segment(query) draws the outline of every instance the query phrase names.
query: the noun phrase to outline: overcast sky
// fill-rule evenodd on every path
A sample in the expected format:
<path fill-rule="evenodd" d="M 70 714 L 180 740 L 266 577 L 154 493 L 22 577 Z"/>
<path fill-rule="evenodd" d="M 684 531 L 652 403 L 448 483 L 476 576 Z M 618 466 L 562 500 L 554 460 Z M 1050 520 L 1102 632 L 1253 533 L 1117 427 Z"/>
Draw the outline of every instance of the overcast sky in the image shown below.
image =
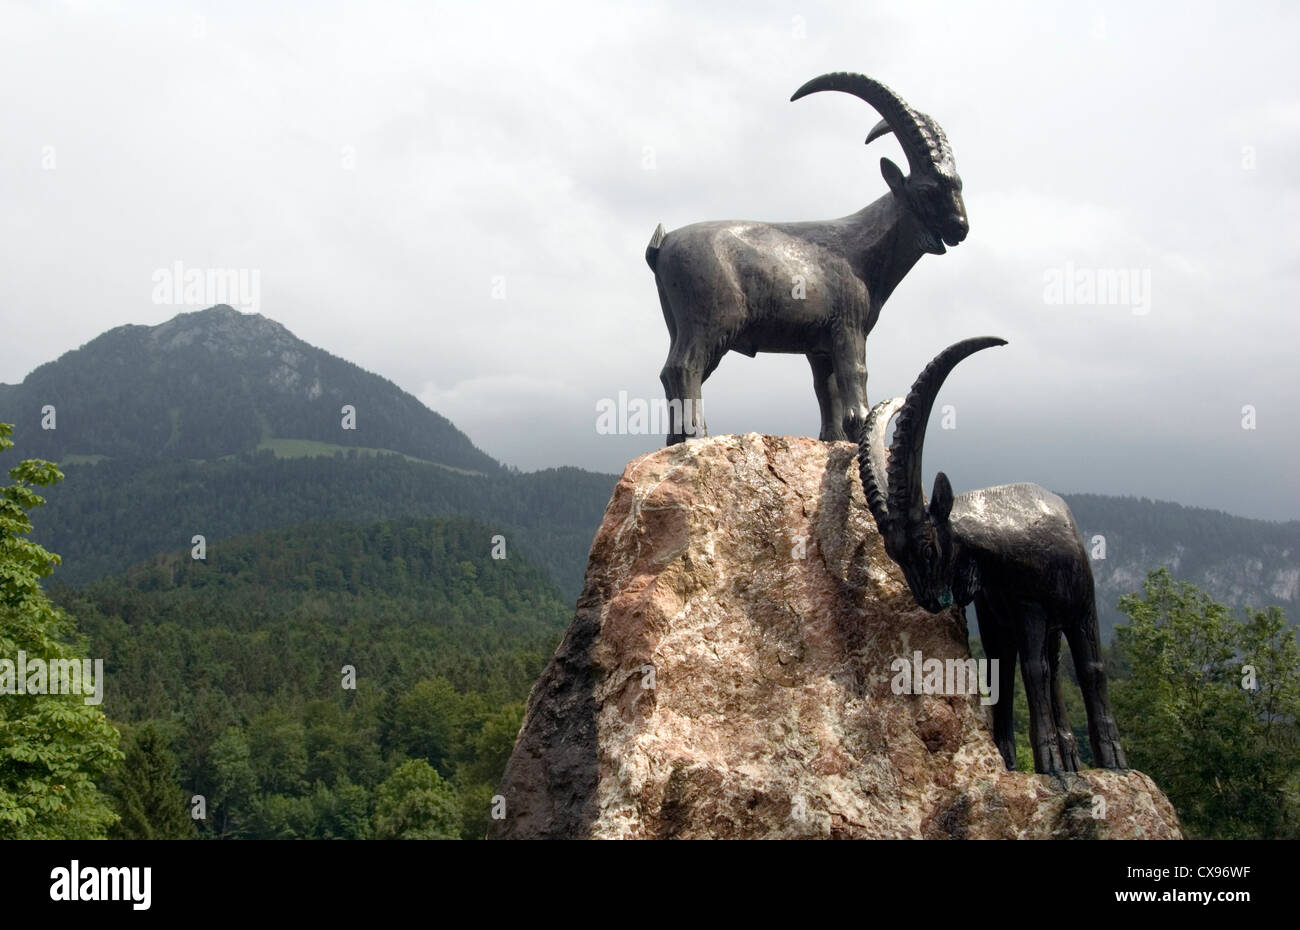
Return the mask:
<path fill-rule="evenodd" d="M 882 80 L 945 127 L 963 178 L 971 235 L 945 256 L 924 256 L 888 302 L 866 348 L 871 402 L 901 393 L 938 349 L 969 335 L 999 334 L 1011 343 L 963 362 L 938 400 L 956 408 L 956 430 L 930 429 L 926 469 L 945 468 L 957 490 L 1028 479 L 1060 491 L 1135 494 L 1274 519 L 1300 518 L 1297 350 L 1300 338 L 1300 62 L 1296 4 L 679 3 L 564 5 L 528 3 L 81 3 L 0 4 L 0 381 L 18 382 L 33 368 L 121 323 L 155 324 L 194 307 L 154 303 L 154 271 L 174 266 L 257 270 L 261 311 L 307 341 L 388 377 L 452 420 L 489 454 L 524 469 L 570 464 L 614 473 L 663 437 L 598 435 L 595 408 L 602 397 L 656 397 L 668 340 L 644 250 L 652 231 L 709 219 L 804 220 L 845 216 L 885 193 L 879 157 L 907 164 L 892 137 L 862 146 L 876 113 L 842 93 L 787 99 L 807 79 L 827 71 L 857 70 Z M 728 356 L 703 390 L 711 431 L 816 435 L 819 420 L 807 363 L 799 356 Z M 1143 306 L 1051 302 L 1044 291 L 1067 270 L 1129 270 L 1151 287 Z"/>

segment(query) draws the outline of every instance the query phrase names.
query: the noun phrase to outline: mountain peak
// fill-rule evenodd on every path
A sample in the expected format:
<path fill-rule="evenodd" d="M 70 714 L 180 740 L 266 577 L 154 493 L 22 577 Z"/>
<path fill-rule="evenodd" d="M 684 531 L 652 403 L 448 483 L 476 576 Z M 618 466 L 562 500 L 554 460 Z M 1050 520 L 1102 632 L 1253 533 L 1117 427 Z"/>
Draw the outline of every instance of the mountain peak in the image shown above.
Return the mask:
<path fill-rule="evenodd" d="M 24 454 L 55 460 L 73 457 L 210 459 L 269 448 L 278 455 L 330 454 L 350 448 L 389 451 L 465 471 L 496 472 L 501 466 L 471 443 L 467 435 L 392 382 L 300 340 L 281 324 L 258 313 L 244 313 L 225 303 L 180 314 L 156 326 L 119 326 L 34 371 L 19 385 L 0 390 L 0 419 L 23 431 Z M 49 405 L 57 409 L 57 429 L 42 428 L 40 411 Z"/>
<path fill-rule="evenodd" d="M 238 357 L 244 357 L 251 353 L 260 351 L 270 355 L 302 343 L 282 325 L 258 313 L 243 313 L 226 304 L 219 304 L 204 310 L 182 313 L 161 324 L 147 328 L 152 345 L 164 350 L 173 350 L 196 343 L 212 351 L 226 351 Z"/>

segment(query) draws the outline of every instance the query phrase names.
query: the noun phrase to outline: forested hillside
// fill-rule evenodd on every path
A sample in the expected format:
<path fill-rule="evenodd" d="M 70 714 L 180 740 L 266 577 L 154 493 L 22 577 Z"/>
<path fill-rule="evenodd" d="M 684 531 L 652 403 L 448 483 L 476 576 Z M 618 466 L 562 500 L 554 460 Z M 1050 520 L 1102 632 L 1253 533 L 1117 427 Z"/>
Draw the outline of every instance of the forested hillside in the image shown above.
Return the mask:
<path fill-rule="evenodd" d="M 179 779 L 174 796 L 203 795 L 209 811 L 199 830 L 220 837 L 362 837 L 401 834 L 399 813 L 406 794 L 438 797 L 444 817 L 410 817 L 411 823 L 441 823 L 455 836 L 476 837 L 485 831 L 491 797 L 521 719 L 523 701 L 567 623 L 571 610 L 541 569 L 507 548 L 505 558 L 493 558 L 490 527 L 462 520 L 409 519 L 361 525 L 332 523 L 299 526 L 212 545 L 201 562 L 185 551 L 161 556 L 82 589 L 53 585 L 53 600 L 76 618 L 92 655 L 104 657 L 107 676 L 103 710 L 132 740 L 156 732 L 176 753 Z M 354 670 L 356 687 L 349 687 L 347 666 Z"/>
<path fill-rule="evenodd" d="M 338 519 L 362 521 L 410 516 L 460 516 L 482 521 L 547 572 L 570 603 L 581 589 L 588 551 L 617 477 L 569 467 L 522 474 L 506 470 L 493 475 L 461 474 L 394 455 L 367 456 L 355 450 L 330 456 L 281 458 L 266 450 L 211 462 L 174 460 L 140 463 L 113 460 L 66 467 L 67 479 L 50 492 L 34 537 L 66 560 L 55 576 L 70 584 L 83 584 L 161 552 L 187 545 L 195 533 L 209 542 L 311 520 Z M 1234 606 L 1280 606 L 1295 617 L 1300 590 L 1300 522 L 1273 523 L 1146 499 L 1066 494 L 1091 552 L 1095 535 L 1105 536 L 1105 558 L 1092 560 L 1102 632 L 1106 641 L 1122 616 L 1117 607 L 1121 595 L 1136 592 L 1150 569 L 1167 566 L 1174 577 L 1194 583 L 1222 602 Z"/>
<path fill-rule="evenodd" d="M 129 325 L 109 330 L 89 343 L 33 370 L 20 385 L 0 385 L 0 421 L 14 423 L 16 439 L 27 455 L 70 464 L 69 457 L 210 459 L 294 440 L 394 451 L 456 468 L 495 474 L 501 466 L 480 450 L 454 425 L 388 380 L 300 340 L 281 325 L 257 314 L 244 314 L 224 305 L 178 316 L 156 327 Z M 344 428 L 344 405 L 354 409 L 353 428 Z"/>
<path fill-rule="evenodd" d="M 49 492 L 34 538 L 65 558 L 55 577 L 69 584 L 82 584 L 162 552 L 189 546 L 194 534 L 203 535 L 209 544 L 238 535 L 315 520 L 369 521 L 410 516 L 460 516 L 478 519 L 548 573 L 570 603 L 579 593 L 591 542 L 613 487 L 614 477 L 568 468 L 522 474 L 503 471 L 490 476 L 461 474 L 394 455 L 367 456 L 356 453 L 286 459 L 265 451 L 212 462 L 177 460 L 141 464 L 114 460 L 66 467 L 66 480 Z"/>
<path fill-rule="evenodd" d="M 1126 622 L 1117 606 L 1121 596 L 1139 591 L 1146 576 L 1153 568 L 1168 567 L 1173 578 L 1190 582 L 1220 602 L 1237 607 L 1282 606 L 1289 617 L 1296 618 L 1300 599 L 1300 521 L 1273 522 L 1243 518 L 1218 511 L 1141 498 L 1082 494 L 1063 495 L 1073 511 L 1089 552 L 1095 548 L 1094 537 L 1104 536 L 1105 557 L 1092 560 L 1103 639 L 1109 640 L 1115 624 Z"/>

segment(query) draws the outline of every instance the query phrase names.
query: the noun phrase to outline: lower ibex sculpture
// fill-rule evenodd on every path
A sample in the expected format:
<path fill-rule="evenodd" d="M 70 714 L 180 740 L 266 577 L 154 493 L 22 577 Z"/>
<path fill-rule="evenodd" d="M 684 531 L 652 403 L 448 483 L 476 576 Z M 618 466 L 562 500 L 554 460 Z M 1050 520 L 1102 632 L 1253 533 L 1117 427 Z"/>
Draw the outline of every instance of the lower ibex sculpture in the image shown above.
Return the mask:
<path fill-rule="evenodd" d="M 966 340 L 944 350 L 920 374 L 906 397 L 881 402 L 873 408 L 859 437 L 859 468 L 866 499 L 889 556 L 899 565 L 917 602 L 932 613 L 974 601 L 981 639 L 987 657 L 998 660 L 1000 699 L 994 706 L 994 740 L 1008 768 L 1015 768 L 1013 701 L 1017 655 L 1028 700 L 1034 767 L 1040 773 L 1076 772 L 1082 765 L 1059 688 L 1059 647 L 1062 632 L 1068 642 L 1086 708 L 1093 759 L 1097 766 L 1113 769 L 1127 768 L 1110 705 L 1100 646 L 1092 572 L 1073 517 L 1064 500 L 1035 484 L 1012 484 L 954 495 L 947 476 L 938 472 L 928 507 L 922 493 L 922 451 L 927 423 L 936 394 L 955 364 L 978 350 L 1006 344 L 1002 339 L 986 337 Z M 891 444 L 886 454 L 885 429 L 895 413 L 898 418 Z"/>
<path fill-rule="evenodd" d="M 667 232 L 659 225 L 646 251 L 671 339 L 661 376 L 672 420 L 668 444 L 708 433 L 701 403 L 701 386 L 730 350 L 753 357 L 760 352 L 805 354 L 811 366 L 821 417 L 821 440 L 854 438 L 867 414 L 865 342 L 890 294 L 924 253 L 941 254 L 964 239 L 969 228 L 954 159 L 943 131 L 932 118 L 916 111 L 885 85 L 861 74 L 832 73 L 811 80 L 794 94 L 793 101 L 818 91 L 840 91 L 864 99 L 884 117 L 868 134 L 867 142 L 893 131 L 908 159 L 910 175 L 884 157 L 880 168 L 890 190 L 857 213 L 829 221 L 778 223 L 727 221 L 698 223 Z"/>

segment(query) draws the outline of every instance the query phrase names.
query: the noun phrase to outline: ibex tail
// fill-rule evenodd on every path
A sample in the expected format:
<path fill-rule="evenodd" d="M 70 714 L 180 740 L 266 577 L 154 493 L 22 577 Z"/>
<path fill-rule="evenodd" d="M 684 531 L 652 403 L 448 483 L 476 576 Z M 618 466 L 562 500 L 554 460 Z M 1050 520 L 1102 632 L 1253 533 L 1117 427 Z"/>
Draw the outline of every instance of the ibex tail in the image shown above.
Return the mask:
<path fill-rule="evenodd" d="M 656 229 L 647 247 L 645 255 L 647 263 L 652 271 L 655 271 L 660 247 L 666 236 L 666 231 L 661 223 Z"/>

